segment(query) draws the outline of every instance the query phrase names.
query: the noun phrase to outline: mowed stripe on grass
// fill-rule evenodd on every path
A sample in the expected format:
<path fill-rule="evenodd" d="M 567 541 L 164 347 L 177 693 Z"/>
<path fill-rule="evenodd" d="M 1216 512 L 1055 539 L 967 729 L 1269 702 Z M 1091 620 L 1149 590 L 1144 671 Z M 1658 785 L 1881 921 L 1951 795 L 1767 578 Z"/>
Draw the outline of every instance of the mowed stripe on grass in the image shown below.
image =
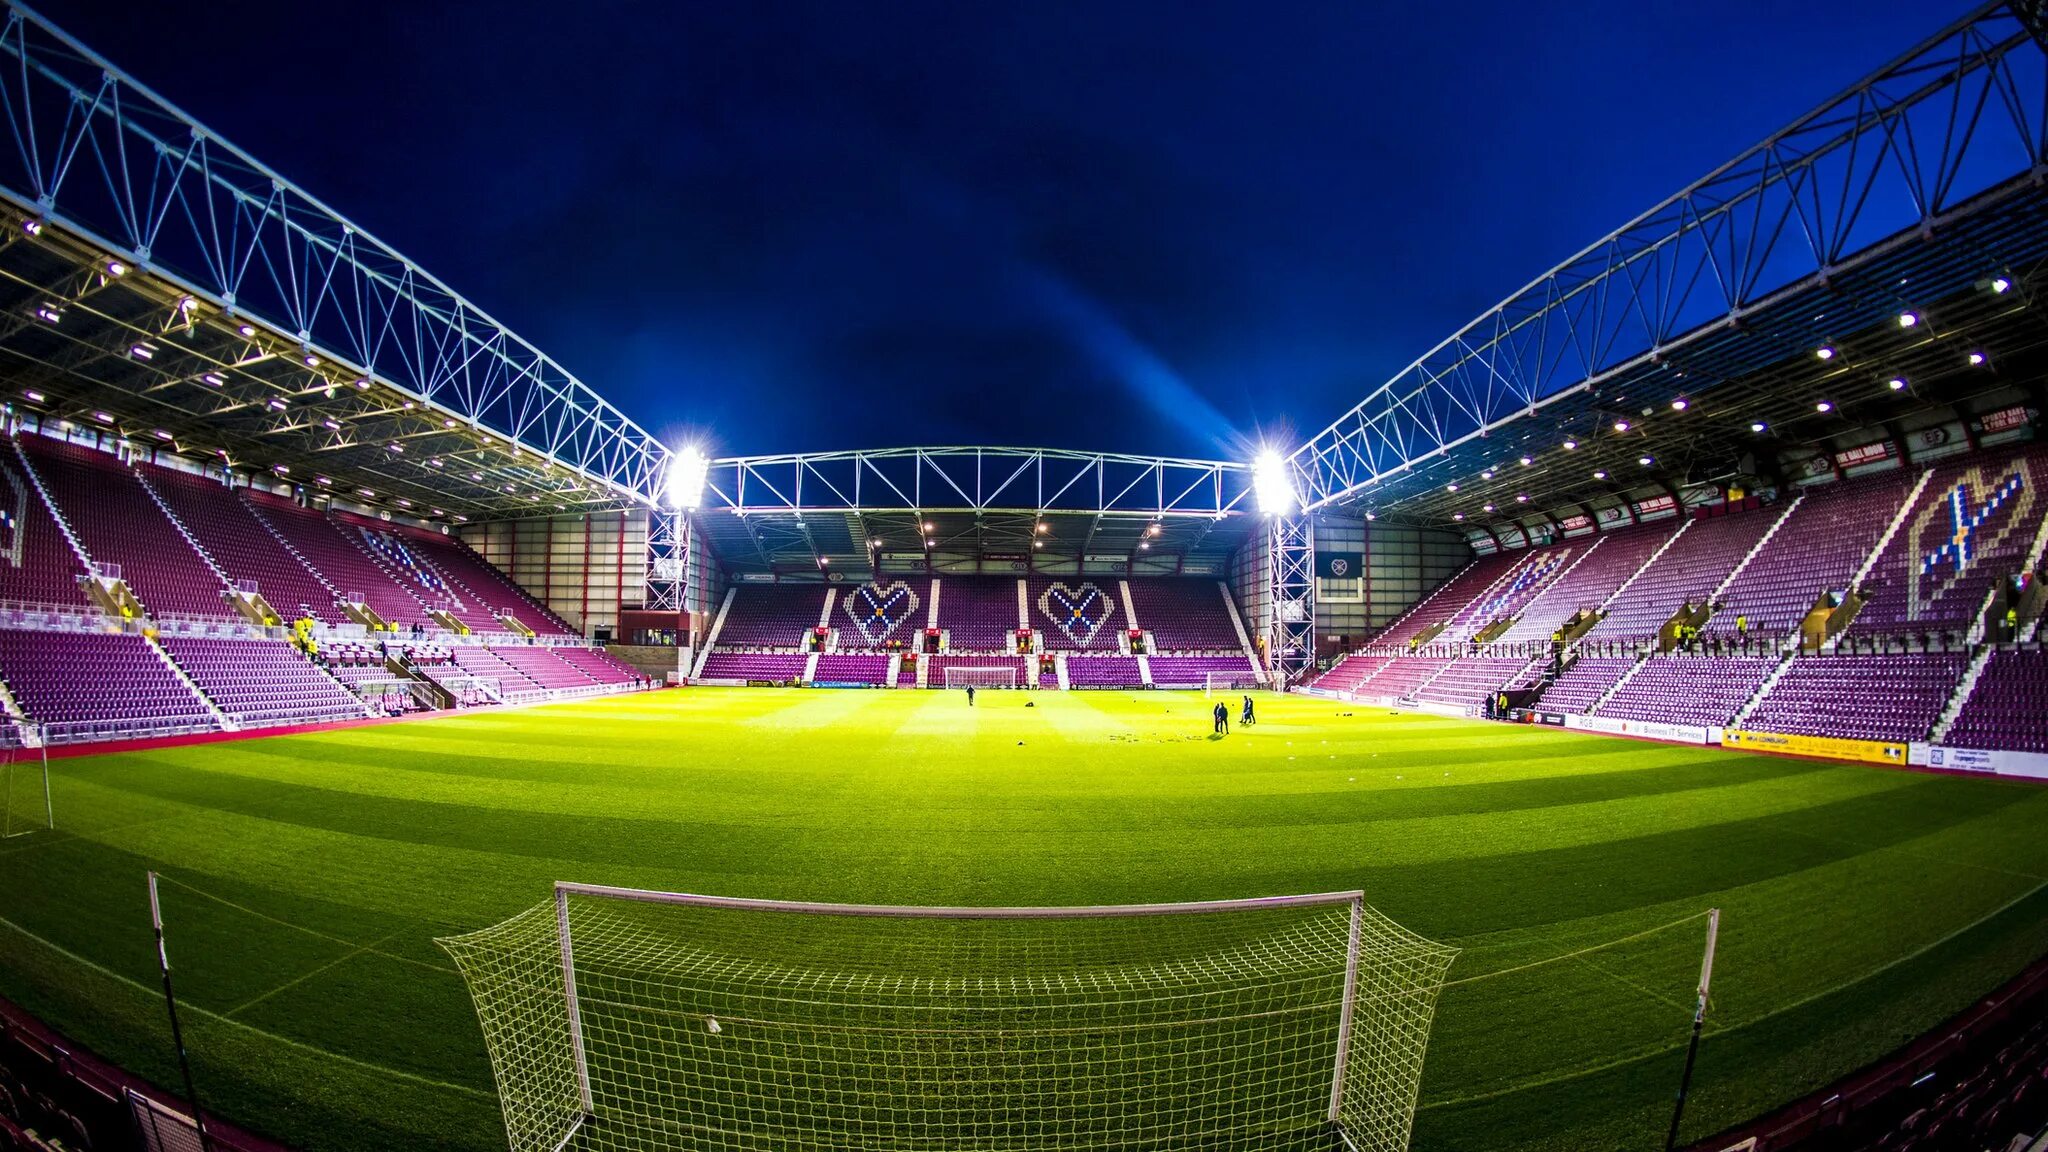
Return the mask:
<path fill-rule="evenodd" d="M 971 712 L 960 693 L 692 690 L 298 736 L 61 761 L 54 766 L 59 832 L 0 845 L 0 990 L 107 1054 L 169 1083 L 140 879 L 144 868 L 164 870 L 171 939 L 206 1091 L 229 1114 L 308 1148 L 501 1147 L 480 1038 L 465 993 L 431 938 L 488 924 L 539 901 L 556 878 L 781 898 L 918 903 L 1086 903 L 1198 899 L 1357 887 L 1407 927 L 1466 947 L 1439 1013 L 1415 1145 L 1420 1149 L 1656 1147 L 1698 963 L 1700 909 L 1725 908 L 1722 969 L 1691 1133 L 1706 1134 L 1872 1059 L 2048 951 L 2043 826 L 2048 792 L 2026 785 L 1751 756 L 1366 710 L 1309 699 L 1262 698 L 1260 726 L 1212 741 L 1199 694 L 983 692 Z"/>

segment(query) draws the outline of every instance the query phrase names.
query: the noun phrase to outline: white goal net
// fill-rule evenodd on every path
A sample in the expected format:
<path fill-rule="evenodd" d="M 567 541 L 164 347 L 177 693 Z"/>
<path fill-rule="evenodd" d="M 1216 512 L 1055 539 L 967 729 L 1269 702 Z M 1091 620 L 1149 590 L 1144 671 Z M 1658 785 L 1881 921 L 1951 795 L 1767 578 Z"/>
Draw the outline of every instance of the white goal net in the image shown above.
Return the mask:
<path fill-rule="evenodd" d="M 1017 666 L 974 666 L 970 667 L 949 667 L 944 670 L 945 687 L 949 689 L 965 688 L 971 686 L 977 688 L 1017 688 L 1020 670 Z"/>
<path fill-rule="evenodd" d="M 1241 672 L 1218 672 L 1213 671 L 1204 673 L 1203 687 L 1206 695 L 1213 695 L 1217 693 L 1239 693 L 1262 689 L 1266 686 L 1259 677 L 1249 671 Z"/>
<path fill-rule="evenodd" d="M 556 898 L 485 930 L 440 941 L 457 962 L 479 1012 L 512 1151 L 690 1149 L 1265 1149 L 1397 1152 L 1406 1148 L 1436 999 L 1456 950 L 1413 935 L 1348 893 L 1201 904 L 1082 908 L 968 909 L 791 904 L 557 884 Z"/>

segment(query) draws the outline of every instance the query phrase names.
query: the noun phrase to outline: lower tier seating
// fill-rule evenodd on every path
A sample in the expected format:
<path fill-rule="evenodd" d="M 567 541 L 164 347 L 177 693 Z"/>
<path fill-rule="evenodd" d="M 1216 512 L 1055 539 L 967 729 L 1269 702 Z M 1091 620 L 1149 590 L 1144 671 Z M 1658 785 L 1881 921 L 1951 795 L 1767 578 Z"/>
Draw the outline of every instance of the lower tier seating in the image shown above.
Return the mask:
<path fill-rule="evenodd" d="M 166 638 L 162 646 L 224 713 L 244 727 L 292 723 L 312 723 L 361 717 L 364 711 L 355 697 L 290 645 L 281 641 Z"/>

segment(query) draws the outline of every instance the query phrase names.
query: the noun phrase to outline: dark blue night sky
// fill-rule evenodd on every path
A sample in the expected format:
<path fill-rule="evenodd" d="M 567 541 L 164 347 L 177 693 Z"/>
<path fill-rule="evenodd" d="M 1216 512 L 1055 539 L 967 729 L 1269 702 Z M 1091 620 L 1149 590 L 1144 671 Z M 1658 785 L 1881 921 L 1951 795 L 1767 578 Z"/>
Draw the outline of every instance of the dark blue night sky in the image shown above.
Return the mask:
<path fill-rule="evenodd" d="M 856 4 L 137 4 L 132 0 L 68 0 L 43 11 L 138 78 L 471 297 L 665 439 L 701 438 L 718 454 L 975 442 L 1241 457 L 1254 439 L 1316 431 L 1378 383 L 1513 289 L 1889 59 L 1964 10 L 1944 0 L 1502 3 Z"/>

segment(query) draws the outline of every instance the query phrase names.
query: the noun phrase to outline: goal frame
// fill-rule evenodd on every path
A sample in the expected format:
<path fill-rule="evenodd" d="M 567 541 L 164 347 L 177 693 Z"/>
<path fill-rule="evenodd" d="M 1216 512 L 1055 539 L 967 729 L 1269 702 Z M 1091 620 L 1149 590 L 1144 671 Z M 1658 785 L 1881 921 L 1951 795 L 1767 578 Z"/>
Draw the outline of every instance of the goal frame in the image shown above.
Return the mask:
<path fill-rule="evenodd" d="M 975 665 L 963 667 L 958 666 L 948 667 L 943 670 L 945 681 L 944 687 L 949 690 L 971 687 L 1017 690 L 1023 682 L 1021 668 L 1016 666 Z M 955 673 L 968 677 L 981 674 L 996 676 L 1008 675 L 1007 681 L 1000 683 L 954 683 Z"/>
<path fill-rule="evenodd" d="M 54 829 L 54 813 L 51 794 L 47 744 L 43 739 L 39 726 L 23 723 L 18 727 L 22 738 L 19 744 L 6 748 L 0 761 L 0 841 Z M 14 831 L 12 807 L 15 789 L 14 773 L 32 766 L 40 775 L 40 793 L 42 801 L 42 821 L 40 827 L 30 826 Z"/>
<path fill-rule="evenodd" d="M 1263 677 L 1249 671 L 1228 673 L 1212 671 L 1204 672 L 1203 692 L 1205 697 L 1212 697 L 1220 690 L 1226 692 L 1264 691 L 1267 686 Z M 1219 690 L 1218 681 L 1224 681 L 1223 685 Z"/>
<path fill-rule="evenodd" d="M 1125 918 L 1259 911 L 1287 908 L 1349 905 L 1349 922 L 1342 1001 L 1340 1006 L 1327 1116 L 1329 1123 L 1339 1123 L 1357 992 L 1365 907 L 1363 890 L 1197 902 L 1114 905 L 995 907 L 853 904 L 726 897 L 560 881 L 554 885 L 554 903 L 568 1021 L 582 1112 L 558 1147 L 566 1147 L 595 1112 L 577 989 L 573 939 L 569 915 L 569 897 L 576 896 L 727 910 L 846 917 L 983 920 Z"/>

